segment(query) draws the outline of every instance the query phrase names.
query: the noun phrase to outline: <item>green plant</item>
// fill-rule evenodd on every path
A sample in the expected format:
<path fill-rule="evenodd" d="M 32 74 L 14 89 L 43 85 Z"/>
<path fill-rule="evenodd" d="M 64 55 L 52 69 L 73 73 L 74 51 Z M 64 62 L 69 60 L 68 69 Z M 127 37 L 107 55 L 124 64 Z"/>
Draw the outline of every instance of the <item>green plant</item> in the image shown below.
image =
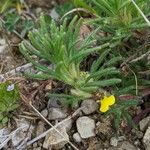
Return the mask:
<path fill-rule="evenodd" d="M 11 14 L 7 14 L 6 16 L 5 27 L 7 31 L 12 32 L 15 28 L 20 19 L 20 16 L 18 14 L 12 13 Z"/>
<path fill-rule="evenodd" d="M 102 39 L 108 41 L 106 40 L 112 41 L 117 40 L 117 41 L 131 36 L 134 31 L 145 27 L 148 26 L 147 24 L 137 9 L 130 0 L 93 0 L 89 2 L 88 1 L 89 7 L 94 8 L 96 17 L 95 19 L 89 21 L 90 23 L 93 22 L 96 26 L 100 27 L 100 28 L 103 32 L 107 33 L 107 38 L 104 38 Z M 149 2 L 148 0 L 137 0 L 136 2 L 137 4 L 144 13 L 146 15 L 148 15 L 149 11 L 149 7 L 147 7 Z M 79 2 L 77 3 L 74 4 L 77 5 L 81 7 L 81 4 Z M 82 5 L 83 8 L 90 10 L 84 5 Z M 87 4 L 86 0 L 85 2 L 84 0 L 83 3 Z M 82 0 L 78 0 L 76 1 L 80 1 Z"/>
<path fill-rule="evenodd" d="M 3 82 L 5 83 L 0 83 L 0 124 L 4 124 L 8 122 L 9 116 L 8 114 L 16 109 L 19 105 L 18 106 L 19 92 L 18 87 L 10 82 Z"/>
<path fill-rule="evenodd" d="M 137 106 L 138 102 L 137 100 L 118 100 L 116 104 L 112 107 L 111 108 L 106 114 L 107 115 L 112 115 L 110 114 L 114 115 L 114 125 L 116 129 L 119 129 L 120 123 L 121 125 L 122 117 L 127 123 L 128 124 L 132 126 L 136 126 L 135 125 L 132 120 L 132 118 L 129 112 L 129 108 L 132 107 L 133 107 Z"/>
<path fill-rule="evenodd" d="M 121 82 L 120 78 L 114 78 L 113 75 L 120 73 L 115 67 L 111 67 L 114 62 L 118 60 L 118 57 L 109 58 L 111 56 L 108 56 L 110 54 L 109 43 L 104 44 L 100 46 L 94 46 L 96 41 L 94 38 L 95 37 L 96 31 L 87 36 L 84 40 L 81 41 L 79 35 L 80 28 L 82 21 L 81 19 L 77 21 L 77 17 L 72 18 L 74 19 L 67 26 L 67 20 L 63 21 L 62 25 L 58 26 L 53 20 L 49 24 L 45 22 L 44 16 L 41 16 L 40 21 L 40 28 L 29 32 L 29 38 L 31 42 L 23 41 L 20 45 L 20 49 L 22 54 L 39 70 L 43 72 L 40 74 L 29 74 L 32 78 L 41 79 L 47 79 L 52 78 L 63 82 L 66 84 L 71 86 L 70 95 L 60 95 L 63 97 L 71 98 L 75 97 L 81 99 L 92 97 L 92 94 L 101 88 L 113 85 Z M 90 71 L 84 71 L 80 69 L 82 63 L 85 58 L 94 52 L 100 54 L 100 57 L 95 61 L 93 63 Z M 33 60 L 32 56 L 33 54 L 41 58 L 46 60 L 53 65 L 52 70 L 37 61 Z M 110 59 L 105 63 L 106 56 Z"/>
<path fill-rule="evenodd" d="M 10 0 L 1 0 L 0 9 L 0 13 L 2 13 L 6 11 L 11 5 L 12 7 L 12 1 Z"/>
<path fill-rule="evenodd" d="M 24 37 L 28 31 L 32 29 L 34 26 L 34 22 L 31 20 L 24 18 L 22 18 L 19 14 L 15 13 L 7 13 L 5 16 L 4 29 L 5 27 L 6 31 L 11 32 L 13 32 L 13 30 L 19 30 L 20 33 L 21 31 L 21 37 Z"/>
<path fill-rule="evenodd" d="M 0 13 L 4 13 L 9 9 L 14 7 L 18 7 L 16 6 L 20 4 L 20 0 L 1 0 L 0 9 Z"/>

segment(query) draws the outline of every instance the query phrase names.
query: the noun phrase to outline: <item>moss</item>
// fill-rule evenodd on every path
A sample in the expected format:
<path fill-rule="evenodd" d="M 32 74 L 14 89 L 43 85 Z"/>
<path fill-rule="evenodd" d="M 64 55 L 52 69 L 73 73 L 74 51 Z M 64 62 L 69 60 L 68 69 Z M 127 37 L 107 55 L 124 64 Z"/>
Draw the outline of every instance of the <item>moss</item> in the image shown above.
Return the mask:
<path fill-rule="evenodd" d="M 7 121 L 8 123 L 9 118 L 8 120 L 9 117 L 8 116 L 9 112 L 14 111 L 19 105 L 18 106 L 19 94 L 19 90 L 16 84 L 14 84 L 11 82 L 3 82 L 5 83 L 0 83 L 0 123 L 5 124 Z"/>

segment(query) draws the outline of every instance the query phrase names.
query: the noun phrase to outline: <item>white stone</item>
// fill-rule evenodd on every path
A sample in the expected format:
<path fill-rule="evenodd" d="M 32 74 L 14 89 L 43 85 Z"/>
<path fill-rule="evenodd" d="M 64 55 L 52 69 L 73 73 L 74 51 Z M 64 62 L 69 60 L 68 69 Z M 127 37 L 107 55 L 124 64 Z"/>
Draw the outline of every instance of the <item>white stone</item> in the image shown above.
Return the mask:
<path fill-rule="evenodd" d="M 48 119 L 51 120 L 63 119 L 68 116 L 66 114 L 63 110 L 62 110 L 59 108 L 50 108 L 49 111 Z"/>
<path fill-rule="evenodd" d="M 84 116 L 79 118 L 78 118 L 76 122 L 77 128 L 78 131 L 81 137 L 85 139 L 91 137 L 95 136 L 95 131 L 94 133 L 95 125 L 95 121 L 92 119 L 88 117 Z"/>
<path fill-rule="evenodd" d="M 81 137 L 78 132 L 73 134 L 73 138 L 75 142 L 80 143 L 82 141 Z"/>
<path fill-rule="evenodd" d="M 54 20 L 58 20 L 59 19 L 59 15 L 56 11 L 55 9 L 52 9 L 51 13 L 50 11 L 50 15 Z"/>
<path fill-rule="evenodd" d="M 43 121 L 39 121 L 36 128 L 36 136 L 38 136 L 44 132 L 45 130 L 45 125 Z"/>
<path fill-rule="evenodd" d="M 7 140 L 8 136 L 6 135 L 9 135 L 10 132 L 8 128 L 3 128 L 1 129 L 0 130 L 0 149 L 6 146 L 8 144 L 6 143 L 10 140 Z M 6 140 L 7 142 L 5 142 Z"/>
<path fill-rule="evenodd" d="M 147 128 L 149 129 L 147 129 L 145 134 L 143 138 L 143 142 L 145 146 L 145 148 L 146 150 L 150 150 L 150 127 Z"/>
<path fill-rule="evenodd" d="M 81 105 L 82 108 L 83 106 L 82 111 L 86 114 L 90 114 L 94 112 L 98 109 L 98 105 L 96 101 L 89 99 L 88 100 L 84 100 Z"/>
<path fill-rule="evenodd" d="M 14 147 L 18 146 L 21 142 L 25 142 L 24 143 L 28 140 L 31 139 L 31 135 L 33 131 L 34 128 L 33 125 L 32 125 L 24 119 L 20 120 L 19 120 L 17 124 L 17 127 L 20 128 L 22 128 L 16 132 L 16 133 L 12 135 L 12 143 Z"/>
<path fill-rule="evenodd" d="M 139 122 L 140 129 L 141 131 L 145 131 L 146 129 L 146 127 L 147 129 L 149 125 L 150 127 L 150 116 L 147 117 L 143 119 Z"/>
<path fill-rule="evenodd" d="M 111 145 L 115 147 L 118 145 L 118 138 L 114 137 L 113 136 L 110 140 L 110 145 Z"/>
<path fill-rule="evenodd" d="M 45 109 L 41 111 L 42 116 L 46 118 L 48 115 L 48 111 L 49 110 Z"/>
<path fill-rule="evenodd" d="M 116 149 L 118 150 L 137 150 L 137 149 L 134 145 L 127 141 L 123 141 L 125 142 L 122 142 L 121 146 L 118 146 L 120 147 Z"/>
<path fill-rule="evenodd" d="M 56 131 L 54 130 L 53 130 L 46 135 L 48 136 L 46 136 L 43 144 L 43 148 L 48 149 L 50 147 L 53 149 L 59 149 L 63 148 L 65 144 L 66 144 L 69 139 L 69 137 L 66 131 L 65 127 L 61 126 L 63 127 L 57 127 L 57 130 L 59 130 L 59 131 L 63 136 L 63 137 Z"/>

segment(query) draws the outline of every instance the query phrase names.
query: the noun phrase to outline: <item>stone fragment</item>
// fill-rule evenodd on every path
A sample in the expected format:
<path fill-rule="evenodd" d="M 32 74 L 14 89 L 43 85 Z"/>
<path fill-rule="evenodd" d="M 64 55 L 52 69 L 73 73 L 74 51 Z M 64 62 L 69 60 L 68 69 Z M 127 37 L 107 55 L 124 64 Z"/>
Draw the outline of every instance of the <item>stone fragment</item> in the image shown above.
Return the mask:
<path fill-rule="evenodd" d="M 79 118 L 78 118 L 76 122 L 78 133 L 79 131 L 80 136 L 84 139 L 95 136 L 95 131 L 94 133 L 95 125 L 95 121 L 92 119 L 88 117 L 84 116 Z"/>
<path fill-rule="evenodd" d="M 81 137 L 78 132 L 73 134 L 73 138 L 76 143 L 80 143 L 82 141 Z"/>
<path fill-rule="evenodd" d="M 46 135 L 48 136 L 46 136 L 43 144 L 43 148 L 48 149 L 51 147 L 53 149 L 60 149 L 64 147 L 64 146 L 67 142 L 68 139 L 69 141 L 69 137 L 66 131 L 65 127 L 61 126 L 63 127 L 57 127 L 57 128 L 59 131 L 63 136 L 63 138 L 57 131 L 53 130 Z"/>
<path fill-rule="evenodd" d="M 48 119 L 51 120 L 63 119 L 67 117 L 67 115 L 64 111 L 59 108 L 50 108 L 49 110 Z"/>
<path fill-rule="evenodd" d="M 147 117 L 143 119 L 139 122 L 140 129 L 141 131 L 145 131 L 148 127 L 149 125 L 150 127 L 150 116 Z"/>
<path fill-rule="evenodd" d="M 94 112 L 98 109 L 98 105 L 96 101 L 89 99 L 88 100 L 84 100 L 81 105 L 82 108 L 83 106 L 82 111 L 86 114 L 90 114 Z"/>
<path fill-rule="evenodd" d="M 147 128 L 149 129 L 147 129 L 143 138 L 143 142 L 145 146 L 145 150 L 150 150 L 150 127 Z"/>
<path fill-rule="evenodd" d="M 42 116 L 46 118 L 48 115 L 48 111 L 49 110 L 45 109 L 41 111 Z"/>

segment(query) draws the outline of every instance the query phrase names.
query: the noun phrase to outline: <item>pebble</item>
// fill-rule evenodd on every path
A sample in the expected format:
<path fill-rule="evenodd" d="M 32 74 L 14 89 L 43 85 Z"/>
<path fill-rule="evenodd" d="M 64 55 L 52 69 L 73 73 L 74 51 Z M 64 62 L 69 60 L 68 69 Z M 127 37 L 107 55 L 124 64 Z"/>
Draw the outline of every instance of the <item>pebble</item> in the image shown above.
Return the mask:
<path fill-rule="evenodd" d="M 7 144 L 7 142 L 4 142 L 6 143 L 2 145 L 4 146 L 1 145 L 7 138 L 10 132 L 8 128 L 4 128 L 0 129 L 0 146 L 1 144 L 0 149 L 6 146 Z"/>
<path fill-rule="evenodd" d="M 66 130 L 67 132 L 70 131 L 70 130 L 72 127 L 73 120 L 72 119 L 68 119 L 70 120 L 67 120 L 63 123 L 60 125 L 63 126 Z"/>
<path fill-rule="evenodd" d="M 68 139 L 69 141 L 69 137 L 66 131 L 65 127 L 62 126 L 60 127 L 61 126 L 57 127 L 57 131 L 58 129 L 59 131 L 65 138 L 62 137 L 59 133 L 54 130 L 53 130 L 46 135 L 43 145 L 43 148 L 48 149 L 50 147 L 53 149 L 60 149 L 64 147 L 64 146 L 67 142 Z"/>
<path fill-rule="evenodd" d="M 48 119 L 51 120 L 63 119 L 67 117 L 67 115 L 64 111 L 59 108 L 50 108 L 49 110 Z"/>
<path fill-rule="evenodd" d="M 94 133 L 95 125 L 95 121 L 92 119 L 86 116 L 85 116 L 78 118 L 76 122 L 77 129 L 79 134 L 80 134 L 81 138 L 85 139 L 91 137 L 95 136 L 95 131 Z"/>
<path fill-rule="evenodd" d="M 58 20 L 59 19 L 59 15 L 56 11 L 55 9 L 52 9 L 51 13 L 50 11 L 50 15 L 54 20 Z"/>
<path fill-rule="evenodd" d="M 82 141 L 81 137 L 78 132 L 73 134 L 73 138 L 76 143 L 80 143 Z"/>
<path fill-rule="evenodd" d="M 123 141 L 125 142 L 122 142 L 121 146 L 118 147 L 118 150 L 137 150 L 137 149 L 134 145 L 127 141 Z"/>
<path fill-rule="evenodd" d="M 110 145 L 116 147 L 118 144 L 118 138 L 114 137 L 113 136 L 110 140 Z"/>
<path fill-rule="evenodd" d="M 48 108 L 52 108 L 50 107 L 54 108 L 52 107 L 56 108 L 60 108 L 61 106 L 61 104 L 60 99 L 56 98 L 50 98 L 48 102 Z"/>
<path fill-rule="evenodd" d="M 147 117 L 143 119 L 139 122 L 140 129 L 141 131 L 145 131 L 148 127 L 149 125 L 150 127 L 150 116 Z"/>
<path fill-rule="evenodd" d="M 37 125 L 36 134 L 36 136 L 38 136 L 44 132 L 45 130 L 45 125 L 43 121 L 39 121 Z"/>
<path fill-rule="evenodd" d="M 96 101 L 89 99 L 88 100 L 84 100 L 81 105 L 82 108 L 83 106 L 82 110 L 86 115 L 87 113 L 87 115 L 92 113 L 96 111 L 98 108 L 98 103 L 97 105 Z"/>
<path fill-rule="evenodd" d="M 49 110 L 45 109 L 41 111 L 42 116 L 46 118 L 48 115 L 48 111 Z"/>
<path fill-rule="evenodd" d="M 12 144 L 14 147 L 18 146 L 22 141 L 25 145 L 26 141 L 27 141 L 31 139 L 31 135 L 34 129 L 34 126 L 29 123 L 29 122 L 24 119 L 22 119 L 18 121 L 17 124 L 17 128 L 21 128 L 21 130 L 19 130 L 14 134 L 12 136 Z"/>
<path fill-rule="evenodd" d="M 119 142 L 123 142 L 121 141 L 126 140 L 126 137 L 122 136 L 118 136 L 120 137 L 111 137 L 110 141 L 110 145 L 115 146 L 113 147 L 117 147 Z"/>
<path fill-rule="evenodd" d="M 145 148 L 146 150 L 150 150 L 150 127 L 147 128 L 149 129 L 147 129 L 143 138 L 143 142 L 145 146 Z"/>

